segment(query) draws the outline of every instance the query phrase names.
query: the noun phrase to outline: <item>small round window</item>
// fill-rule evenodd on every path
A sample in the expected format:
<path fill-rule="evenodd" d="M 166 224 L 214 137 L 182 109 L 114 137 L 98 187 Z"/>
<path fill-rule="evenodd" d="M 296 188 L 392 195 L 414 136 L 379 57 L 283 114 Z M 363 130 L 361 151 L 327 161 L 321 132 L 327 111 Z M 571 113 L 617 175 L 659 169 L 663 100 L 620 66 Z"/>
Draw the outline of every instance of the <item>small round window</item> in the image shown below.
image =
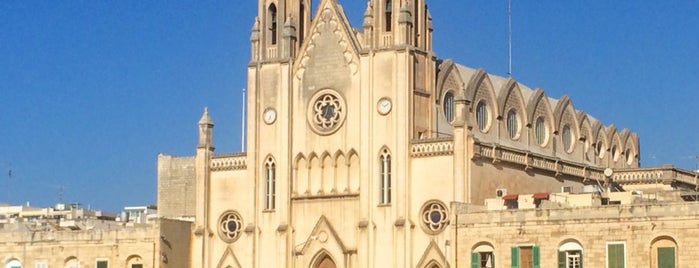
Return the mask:
<path fill-rule="evenodd" d="M 421 210 L 421 216 L 422 226 L 424 227 L 425 231 L 431 234 L 437 234 L 443 231 L 449 222 L 449 215 L 444 204 L 438 201 L 434 200 L 426 203 Z"/>
<path fill-rule="evenodd" d="M 489 122 L 489 114 L 487 104 L 483 100 L 479 101 L 476 107 L 476 119 L 479 131 L 485 132 L 487 129 Z"/>
<path fill-rule="evenodd" d="M 540 145 L 544 147 L 546 143 L 548 138 L 548 132 L 547 128 L 546 123 L 543 116 L 541 116 L 536 119 L 535 128 L 535 132 L 536 142 Z"/>
<path fill-rule="evenodd" d="M 241 232 L 243 228 L 243 223 L 242 218 L 237 212 L 233 211 L 227 211 L 220 217 L 218 230 L 221 238 L 226 242 L 231 243 L 236 241 L 240 236 Z"/>
<path fill-rule="evenodd" d="M 574 140 L 572 132 L 569 125 L 567 124 L 563 126 L 562 133 L 562 137 L 561 135 L 563 146 L 566 152 L 570 153 L 572 151 L 574 143 L 573 140 Z"/>
<path fill-rule="evenodd" d="M 520 129 L 519 118 L 515 109 L 512 109 L 508 111 L 507 118 L 507 129 L 509 136 L 511 139 L 515 139 L 519 138 Z"/>
<path fill-rule="evenodd" d="M 443 102 L 443 108 L 445 117 L 448 122 L 452 122 L 454 120 L 455 116 L 454 98 L 454 94 L 450 91 L 445 94 Z"/>

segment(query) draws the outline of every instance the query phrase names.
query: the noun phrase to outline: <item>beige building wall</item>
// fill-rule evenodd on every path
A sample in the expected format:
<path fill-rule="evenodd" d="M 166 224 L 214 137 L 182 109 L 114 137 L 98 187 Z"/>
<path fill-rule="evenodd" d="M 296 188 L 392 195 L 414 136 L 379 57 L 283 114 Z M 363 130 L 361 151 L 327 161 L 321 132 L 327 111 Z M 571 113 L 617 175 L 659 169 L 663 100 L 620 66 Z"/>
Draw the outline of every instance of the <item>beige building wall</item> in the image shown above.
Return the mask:
<path fill-rule="evenodd" d="M 12 260 L 19 261 L 23 267 L 34 267 L 39 263 L 44 263 L 51 267 L 68 267 L 67 264 L 77 263 L 81 267 L 96 267 L 97 261 L 107 261 L 110 267 L 130 267 L 134 264 L 142 264 L 144 268 L 153 268 L 158 267 L 159 256 L 158 251 L 158 228 L 153 226 L 135 227 L 116 230 L 51 231 L 33 231 L 0 232 L 0 264 L 4 266 Z"/>
<path fill-rule="evenodd" d="M 699 223 L 699 203 L 672 203 L 672 204 L 605 206 L 555 209 L 487 211 L 468 213 L 468 205 L 457 204 L 453 206 L 456 219 L 454 223 L 456 239 L 453 249 L 455 256 L 452 260 L 456 267 L 471 267 L 471 255 L 479 245 L 489 245 L 494 249 L 495 263 L 496 267 L 510 267 L 512 258 L 512 247 L 525 246 L 538 246 L 540 251 L 540 267 L 558 267 L 558 252 L 561 246 L 567 242 L 574 242 L 581 245 L 584 267 L 605 267 L 607 259 L 607 243 L 625 243 L 626 267 L 657 267 L 657 247 L 675 247 L 676 267 L 689 267 L 699 262 L 699 256 L 693 252 L 699 244 L 699 231 L 696 227 Z"/>

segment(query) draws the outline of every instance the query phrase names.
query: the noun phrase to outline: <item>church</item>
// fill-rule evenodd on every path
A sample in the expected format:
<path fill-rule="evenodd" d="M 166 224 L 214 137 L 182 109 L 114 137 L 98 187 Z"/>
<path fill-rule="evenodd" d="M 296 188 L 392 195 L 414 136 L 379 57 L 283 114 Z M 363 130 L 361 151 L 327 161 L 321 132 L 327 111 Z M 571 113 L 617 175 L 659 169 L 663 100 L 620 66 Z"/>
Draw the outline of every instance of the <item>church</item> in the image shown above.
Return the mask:
<path fill-rule="evenodd" d="M 627 129 L 619 129 L 577 109 L 569 97 L 550 97 L 541 89 L 532 89 L 508 77 L 501 77 L 436 56 L 432 48 L 432 19 L 424 0 L 369 0 L 361 29 L 352 28 L 338 0 L 322 0 L 316 8 L 307 0 L 260 0 L 250 36 L 250 59 L 247 69 L 246 153 L 214 153 L 214 115 L 205 110 L 198 124 L 199 138 L 194 157 L 178 157 L 161 154 L 158 159 L 158 207 L 162 218 L 192 220 L 190 232 L 183 235 L 188 244 L 186 264 L 161 263 L 160 267 L 306 267 L 315 268 L 386 267 L 584 267 L 679 267 L 699 262 L 699 257 L 689 249 L 699 246 L 699 206 L 695 204 L 697 173 L 671 167 L 641 168 L 639 164 L 639 135 Z M 161 238 L 178 236 L 161 230 Z"/>

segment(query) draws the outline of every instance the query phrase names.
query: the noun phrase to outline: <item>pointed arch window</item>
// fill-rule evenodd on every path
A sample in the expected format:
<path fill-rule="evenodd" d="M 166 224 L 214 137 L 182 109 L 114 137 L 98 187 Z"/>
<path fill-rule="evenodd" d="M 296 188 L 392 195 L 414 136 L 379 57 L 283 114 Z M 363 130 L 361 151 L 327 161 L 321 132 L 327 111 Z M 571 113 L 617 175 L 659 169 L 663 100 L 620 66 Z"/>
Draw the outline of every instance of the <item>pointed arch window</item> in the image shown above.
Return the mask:
<path fill-rule="evenodd" d="M 269 8 L 268 9 L 269 32 L 270 34 L 269 38 L 271 46 L 272 45 L 276 45 L 277 43 L 277 31 L 278 27 L 277 14 L 277 9 L 275 4 L 270 4 Z"/>
<path fill-rule="evenodd" d="M 543 116 L 539 116 L 536 120 L 535 127 L 535 132 L 536 142 L 540 145 L 544 147 L 546 143 L 548 138 L 548 132 L 546 124 L 546 122 Z"/>
<path fill-rule="evenodd" d="M 570 126 L 571 125 L 565 124 L 562 130 L 562 140 L 563 146 L 566 152 L 570 153 L 572 151 L 573 147 L 573 135 Z"/>
<path fill-rule="evenodd" d="M 385 31 L 389 32 L 393 29 L 391 29 L 392 25 L 392 0 L 386 0 L 385 7 Z"/>
<path fill-rule="evenodd" d="M 387 149 L 383 149 L 380 158 L 380 168 L 381 190 L 380 194 L 381 204 L 391 204 L 391 156 Z"/>
<path fill-rule="evenodd" d="M 299 44 L 300 46 L 303 42 L 305 33 L 305 21 L 306 15 L 305 6 L 302 0 L 299 7 L 299 31 L 298 36 Z"/>
<path fill-rule="evenodd" d="M 276 177 L 275 162 L 270 156 L 265 163 L 265 210 L 271 210 L 275 209 L 276 187 Z"/>
<path fill-rule="evenodd" d="M 476 110 L 476 118 L 478 127 L 480 131 L 485 132 L 488 126 L 489 122 L 489 116 L 488 109 L 487 105 L 485 101 L 481 100 L 477 105 Z"/>
<path fill-rule="evenodd" d="M 450 91 L 445 94 L 443 102 L 443 108 L 444 112 L 447 122 L 451 122 L 453 121 L 455 117 L 454 96 L 453 92 Z"/>
<path fill-rule="evenodd" d="M 510 138 L 514 140 L 516 140 L 519 136 L 520 129 L 519 128 L 519 118 L 515 109 L 511 109 L 508 111 L 507 118 L 507 130 Z"/>

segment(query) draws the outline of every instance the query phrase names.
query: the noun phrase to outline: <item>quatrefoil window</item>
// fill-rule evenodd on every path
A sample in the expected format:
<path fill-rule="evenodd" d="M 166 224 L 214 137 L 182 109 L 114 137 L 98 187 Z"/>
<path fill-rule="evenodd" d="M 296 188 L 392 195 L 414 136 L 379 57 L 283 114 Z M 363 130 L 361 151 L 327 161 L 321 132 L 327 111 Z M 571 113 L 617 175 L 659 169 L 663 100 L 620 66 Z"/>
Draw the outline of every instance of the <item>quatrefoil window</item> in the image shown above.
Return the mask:
<path fill-rule="evenodd" d="M 219 234 L 224 241 L 230 243 L 235 242 L 240 236 L 241 232 L 243 228 L 243 221 L 241 216 L 237 212 L 233 211 L 226 211 L 221 217 L 219 221 Z"/>
<path fill-rule="evenodd" d="M 449 222 L 449 216 L 448 212 L 445 206 L 440 202 L 435 200 L 426 203 L 423 207 L 421 211 L 421 220 L 424 228 L 428 233 L 433 234 L 437 234 L 443 231 Z"/>
<path fill-rule="evenodd" d="M 312 99 L 312 102 L 309 106 L 309 120 L 310 124 L 316 132 L 322 135 L 328 135 L 334 133 L 342 124 L 345 118 L 346 113 L 343 99 L 334 91 L 327 89 L 319 91 Z"/>

